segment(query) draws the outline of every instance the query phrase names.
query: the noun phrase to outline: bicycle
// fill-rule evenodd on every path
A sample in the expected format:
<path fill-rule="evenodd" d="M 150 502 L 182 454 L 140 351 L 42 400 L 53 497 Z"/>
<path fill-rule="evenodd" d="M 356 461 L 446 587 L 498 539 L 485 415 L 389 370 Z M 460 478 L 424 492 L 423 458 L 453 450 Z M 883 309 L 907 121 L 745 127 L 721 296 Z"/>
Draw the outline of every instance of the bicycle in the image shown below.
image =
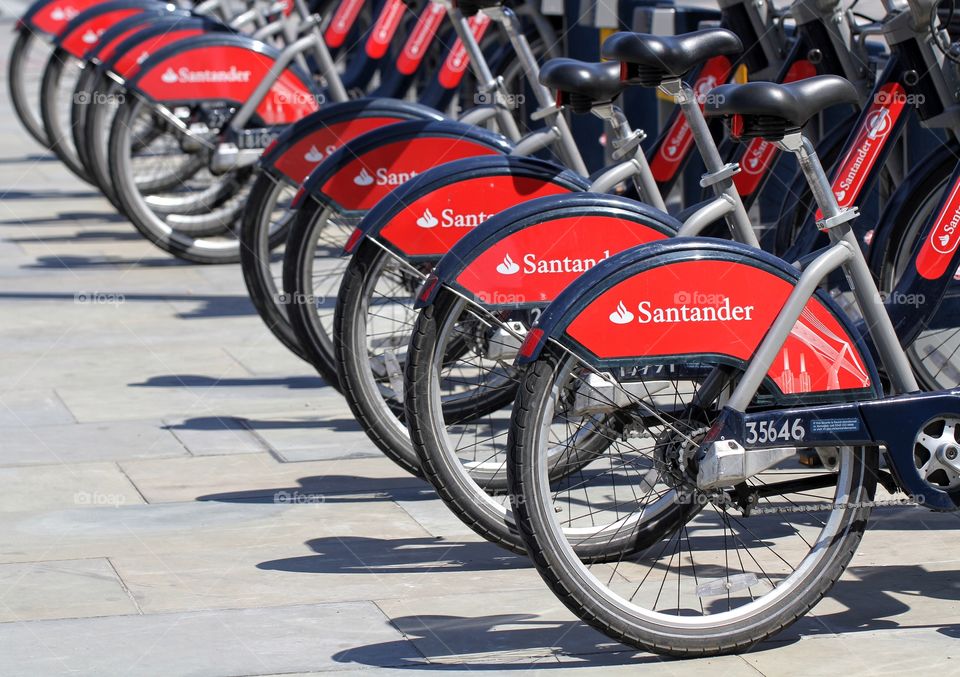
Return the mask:
<path fill-rule="evenodd" d="M 528 552 L 550 587 L 585 621 L 625 643 L 668 655 L 701 656 L 739 651 L 779 631 L 807 612 L 841 575 L 859 543 L 878 484 L 938 511 L 960 507 L 960 484 L 953 433 L 958 405 L 953 391 L 921 393 L 890 312 L 883 303 L 851 223 L 858 210 L 840 208 L 825 172 L 801 128 L 826 106 L 857 100 L 856 90 L 842 78 L 823 76 L 790 84 L 756 83 L 718 87 L 706 107 L 707 115 L 729 117 L 736 137 L 769 139 L 796 156 L 822 215 L 818 223 L 831 242 L 800 269 L 748 246 L 716 240 L 676 239 L 639 247 L 604 260 L 562 292 L 544 312 L 518 352 L 526 370 L 511 421 L 508 478 L 517 523 Z M 578 526 L 595 540 L 601 532 L 617 539 L 648 524 L 654 518 L 661 532 L 643 551 L 597 567 L 579 560 L 569 539 Z M 548 456 L 575 454 L 575 435 L 605 449 L 562 481 L 553 483 L 547 476 Z M 856 304 L 866 321 L 860 328 L 818 287 L 836 270 L 850 276 Z M 956 250 L 919 262 L 936 261 L 939 273 L 923 285 L 942 294 L 960 257 Z M 813 448 L 824 466 L 807 469 L 794 461 L 798 451 Z M 875 349 L 893 394 L 887 395 L 872 354 Z M 884 446 L 890 472 L 879 468 L 879 446 Z"/>
<path fill-rule="evenodd" d="M 630 227 L 617 239 L 605 228 L 602 248 L 593 229 L 604 229 L 602 215 L 622 206 L 596 197 L 542 199 L 492 218 L 460 240 L 415 236 L 414 220 L 432 202 L 469 214 L 469 182 L 461 177 L 481 174 L 481 161 L 463 161 L 460 174 L 453 164 L 434 171 L 437 177 L 422 176 L 393 193 L 364 224 L 364 237 L 375 241 L 357 246 L 337 306 L 336 350 L 352 411 L 378 446 L 394 459 L 405 459 L 404 468 L 423 466 L 434 487 L 458 516 L 484 537 L 517 551 L 522 550 L 503 495 L 506 483 L 503 450 L 507 416 L 502 407 L 512 401 L 517 378 L 510 365 L 524 333 L 539 310 L 570 280 L 629 243 Z M 721 179 L 732 178 L 734 186 L 748 186 L 747 206 L 756 198 L 763 181 L 753 172 L 736 172 L 734 163 L 723 164 L 714 143 L 690 134 L 691 144 L 712 159 L 702 183 L 708 191 Z M 714 201 L 685 224 L 671 220 L 673 231 L 696 233 L 721 216 Z M 586 108 L 585 100 L 602 79 L 581 67 L 571 78 L 585 89 L 561 96 Z M 405 279 L 423 280 L 435 261 L 441 260 L 415 305 L 416 288 L 407 281 L 405 294 L 396 293 Z M 812 46 L 820 44 L 828 55 L 835 42 L 817 42 L 818 31 L 798 37 L 804 47 L 790 52 L 805 55 Z M 525 260 L 536 247 L 537 237 L 551 242 L 550 261 Z M 681 109 L 682 127 L 697 129 L 694 99 Z M 640 192 L 654 207 L 664 208 L 655 181 L 652 188 Z M 615 123 L 611 146 L 619 149 L 633 139 L 628 128 L 624 139 Z M 745 213 L 741 221 L 749 225 L 733 231 L 740 241 L 755 242 Z M 629 160 L 610 170 L 613 176 L 629 174 Z M 403 347 L 411 361 L 404 375 L 391 375 L 388 365 L 400 373 L 404 363 Z M 772 154 L 762 150 L 763 166 L 772 167 Z M 460 401 L 472 402 L 474 416 L 467 416 Z M 611 187 L 601 181 L 592 189 L 601 192 Z M 657 148 L 649 154 L 657 161 L 664 154 Z M 780 70 L 786 74 L 798 72 L 793 64 Z M 399 406 L 406 387 L 406 412 Z M 554 244 L 553 228 L 564 235 Z M 437 195 L 427 200 L 429 183 Z M 415 335 L 406 346 L 411 326 Z M 746 174 L 750 182 L 737 181 Z M 383 357 L 392 350 L 392 361 Z M 564 268 L 567 258 L 575 264 Z"/>

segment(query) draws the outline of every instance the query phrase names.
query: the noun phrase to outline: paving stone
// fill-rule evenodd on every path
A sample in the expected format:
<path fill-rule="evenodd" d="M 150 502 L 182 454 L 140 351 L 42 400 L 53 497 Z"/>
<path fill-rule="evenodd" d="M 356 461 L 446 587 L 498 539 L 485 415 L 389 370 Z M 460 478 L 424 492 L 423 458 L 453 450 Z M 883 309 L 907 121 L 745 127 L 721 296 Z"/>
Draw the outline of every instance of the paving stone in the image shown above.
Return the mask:
<path fill-rule="evenodd" d="M 3 442 L 0 448 L 0 466 L 54 463 L 70 463 L 183 455 L 188 452 L 171 431 L 158 421 L 109 422 L 56 425 L 4 427 L 0 428 L 0 438 Z"/>
<path fill-rule="evenodd" d="M 860 674 L 867 675 L 887 675 L 924 674 L 932 670 L 952 675 L 960 673 L 957 667 L 960 655 L 960 625 L 946 622 L 933 629 L 919 630 L 890 630 L 882 632 L 863 632 L 837 636 L 806 639 L 789 643 L 770 642 L 742 657 L 759 672 L 770 677 L 802 674 L 811 677 Z"/>
<path fill-rule="evenodd" d="M 8 674 L 81 675 L 121 674 L 128 675 L 245 675 L 269 672 L 284 673 L 322 669 L 336 669 L 349 660 L 352 653 L 371 644 L 385 645 L 376 661 L 389 667 L 415 658 L 415 649 L 390 625 L 372 602 L 346 604 L 298 606 L 267 609 L 249 609 L 76 620 L 41 621 L 0 625 L 0 671 Z"/>
<path fill-rule="evenodd" d="M 0 390 L 0 427 L 38 426 L 65 423 L 74 423 L 75 419 L 62 400 L 53 390 L 36 390 L 22 387 L 18 384 L 13 384 Z"/>
<path fill-rule="evenodd" d="M 86 464 L 9 467 L 0 467 L 0 484 L 4 489 L 0 494 L 0 512 L 18 512 L 56 507 L 119 506 L 144 502 L 137 490 L 114 463 L 90 463 Z"/>
<path fill-rule="evenodd" d="M 469 595 L 457 594 L 378 600 L 378 604 L 394 625 L 400 629 L 431 662 L 482 669 L 486 666 L 508 664 L 537 657 L 624 651 L 625 647 L 580 622 L 552 595 L 543 595 L 545 588 L 522 591 L 502 592 L 493 587 L 482 596 L 482 605 Z"/>
<path fill-rule="evenodd" d="M 246 420 L 246 425 L 282 460 L 290 462 L 355 458 L 382 458 L 383 454 L 373 444 L 352 415 L 345 403 L 341 402 L 339 406 L 323 407 L 308 415 L 287 416 L 271 415 Z"/>
<path fill-rule="evenodd" d="M 137 614 L 138 610 L 108 561 L 102 558 L 0 564 L 0 623 L 44 619 Z"/>

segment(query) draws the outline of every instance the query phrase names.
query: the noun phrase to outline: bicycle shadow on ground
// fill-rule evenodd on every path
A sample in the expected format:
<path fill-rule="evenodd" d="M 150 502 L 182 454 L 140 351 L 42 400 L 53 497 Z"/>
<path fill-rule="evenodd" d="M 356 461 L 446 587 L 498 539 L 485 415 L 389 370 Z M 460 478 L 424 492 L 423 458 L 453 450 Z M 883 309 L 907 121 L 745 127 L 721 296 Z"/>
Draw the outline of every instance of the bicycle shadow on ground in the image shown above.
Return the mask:
<path fill-rule="evenodd" d="M 70 191 L 42 190 L 4 190 L 0 189 L 0 194 L 4 201 L 22 200 L 46 200 L 69 199 L 94 198 L 104 199 L 102 193 L 98 190 L 78 190 Z"/>
<path fill-rule="evenodd" d="M 424 658 L 405 659 L 390 667 L 406 669 L 455 670 L 517 670 L 651 664 L 670 660 L 632 650 L 609 639 L 579 622 L 546 622 L 530 614 L 469 617 L 429 615 L 396 617 L 389 620 L 424 654 Z M 929 628 L 944 636 L 960 639 L 960 624 L 952 622 L 956 614 L 945 617 L 943 623 L 898 622 L 895 618 L 911 608 L 893 595 L 907 596 L 921 604 L 926 600 L 960 601 L 960 578 L 957 571 L 928 571 L 921 566 L 851 567 L 858 580 L 842 580 L 831 590 L 830 598 L 848 607 L 842 612 L 816 615 L 816 610 L 783 632 L 752 648 L 749 653 L 774 651 L 806 637 L 899 629 Z M 391 650 L 392 655 L 399 655 L 400 641 L 349 649 L 333 656 L 339 662 L 376 666 L 378 657 Z"/>
<path fill-rule="evenodd" d="M 309 420 L 264 420 L 235 417 L 206 416 L 187 419 L 177 423 L 164 424 L 163 429 L 174 431 L 180 430 L 201 431 L 261 431 L 295 429 L 316 430 L 332 432 L 362 432 L 363 428 L 355 418 L 340 418 Z M 380 451 L 370 455 L 374 457 L 380 456 Z M 322 380 L 318 387 L 326 385 Z M 287 386 L 292 388 L 300 386 Z"/>
<path fill-rule="evenodd" d="M 482 541 L 454 541 L 433 537 L 385 539 L 364 537 L 343 536 L 313 539 L 304 543 L 317 554 L 266 561 L 256 565 L 261 570 L 311 574 L 374 574 L 378 575 L 447 572 L 478 572 L 529 569 L 532 565 L 527 558 L 515 555 L 495 545 Z"/>
<path fill-rule="evenodd" d="M 142 236 L 135 232 L 129 232 L 121 230 L 116 231 L 86 229 L 67 235 L 22 237 L 16 238 L 5 238 L 6 241 L 16 244 L 47 244 L 93 242 L 135 241 L 142 240 Z"/>
<path fill-rule="evenodd" d="M 375 478 L 350 475 L 325 475 L 299 478 L 296 486 L 290 486 L 228 492 L 198 496 L 195 500 L 234 503 L 320 504 L 343 503 L 352 504 L 370 502 L 435 500 L 437 496 L 431 487 L 423 480 L 409 475 L 389 478 Z"/>
<path fill-rule="evenodd" d="M 256 312 L 247 296 L 233 295 L 203 295 L 128 293 L 120 289 L 115 291 L 99 289 L 98 293 L 115 295 L 122 298 L 123 302 L 152 303 L 165 303 L 186 302 L 199 304 L 198 308 L 189 311 L 175 313 L 177 319 L 206 319 L 251 316 Z M 21 300 L 33 299 L 74 302 L 89 290 L 79 290 L 74 292 L 0 292 L 0 299 Z"/>
<path fill-rule="evenodd" d="M 846 577 L 835 584 L 828 593 L 828 598 L 789 628 L 751 650 L 764 651 L 806 637 L 840 635 L 901 629 L 935 629 L 938 633 L 960 638 L 960 624 L 956 623 L 956 605 L 951 605 L 951 613 L 934 623 L 919 621 L 918 614 L 908 615 L 915 608 L 926 618 L 943 610 L 943 601 L 960 602 L 960 570 L 929 570 L 920 565 L 895 565 L 891 566 L 852 566 L 847 569 Z M 838 603 L 845 608 L 840 611 L 829 611 Z M 923 609 L 925 603 L 934 609 L 927 615 Z"/>
<path fill-rule="evenodd" d="M 387 655 L 397 657 L 389 666 L 393 669 L 503 671 L 612 667 L 625 665 L 636 666 L 673 662 L 667 658 L 639 652 L 616 642 L 578 621 L 545 621 L 534 614 L 498 614 L 481 616 L 426 615 L 402 616 L 390 619 L 391 624 L 405 635 L 406 639 L 347 649 L 334 655 L 333 659 L 338 662 L 382 668 L 382 656 Z M 423 656 L 407 656 L 410 652 L 404 650 L 411 642 Z"/>
<path fill-rule="evenodd" d="M 291 390 L 305 390 L 322 388 L 330 386 L 319 376 L 270 377 L 259 377 L 239 378 L 235 377 L 217 378 L 204 375 L 192 374 L 170 374 L 151 377 L 144 381 L 129 384 L 130 387 L 156 387 L 160 388 L 183 387 L 270 387 L 281 386 Z"/>
<path fill-rule="evenodd" d="M 124 216 L 114 211 L 69 211 L 59 212 L 53 215 L 23 218 L 13 218 L 0 220 L 0 225 L 7 226 L 16 226 L 20 225 L 33 227 L 45 225 L 62 226 L 71 221 L 86 222 L 94 221 L 113 224 L 129 224 L 129 220 Z M 92 237 L 85 231 L 81 231 L 71 236 L 58 236 L 46 238 L 31 238 L 9 239 L 14 242 L 70 242 Z M 142 235 L 131 226 L 124 230 L 110 231 L 102 234 L 125 239 L 143 239 Z M 87 224 L 78 223 L 82 228 Z"/>
<path fill-rule="evenodd" d="M 31 270 L 62 270 L 128 268 L 164 268 L 191 265 L 173 257 L 152 257 L 124 258 L 100 255 L 92 256 L 65 255 L 61 256 L 50 255 L 48 256 L 38 256 L 33 263 L 22 265 L 20 269 Z"/>

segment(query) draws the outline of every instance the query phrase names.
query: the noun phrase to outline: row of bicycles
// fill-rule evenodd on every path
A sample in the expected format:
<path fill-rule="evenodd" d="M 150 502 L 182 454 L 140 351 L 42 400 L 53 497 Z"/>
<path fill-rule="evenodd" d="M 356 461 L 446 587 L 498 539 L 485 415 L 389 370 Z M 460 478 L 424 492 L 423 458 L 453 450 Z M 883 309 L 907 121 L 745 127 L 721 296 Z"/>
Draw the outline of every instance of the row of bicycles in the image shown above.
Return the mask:
<path fill-rule="evenodd" d="M 951 36 L 956 10 L 933 0 L 888 0 L 883 17 L 868 17 L 834 0 L 798 0 L 786 10 L 752 0 L 724 0 L 697 31 L 671 35 L 618 31 L 605 39 L 598 63 L 564 58 L 561 24 L 532 3 L 406 1 L 207 0 L 187 7 L 147 0 L 39 0 L 18 23 L 9 70 L 10 94 L 24 127 L 79 177 L 95 186 L 152 243 L 187 262 L 240 263 L 249 294 L 270 332 L 340 391 L 373 443 L 403 469 L 428 481 L 455 514 L 485 539 L 530 558 L 551 589 L 581 619 L 629 645 L 666 655 L 699 656 L 743 651 L 805 615 L 844 573 L 878 504 L 907 503 L 942 512 L 960 508 L 960 295 L 960 228 L 960 49 Z M 666 110 L 662 132 L 647 138 L 621 100 Z M 585 142 L 573 115 L 600 119 L 603 136 Z M 586 143 L 596 143 L 607 165 L 588 172 Z"/>

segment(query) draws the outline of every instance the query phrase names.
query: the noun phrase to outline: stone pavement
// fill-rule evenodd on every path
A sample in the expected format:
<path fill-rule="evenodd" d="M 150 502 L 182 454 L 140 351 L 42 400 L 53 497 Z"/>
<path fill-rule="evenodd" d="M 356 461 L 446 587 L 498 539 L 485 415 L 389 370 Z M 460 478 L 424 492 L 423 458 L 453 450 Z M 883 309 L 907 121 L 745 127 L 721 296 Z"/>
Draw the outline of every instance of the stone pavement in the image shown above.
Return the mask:
<path fill-rule="evenodd" d="M 447 513 L 428 488 L 384 459 L 359 431 L 342 400 L 268 334 L 248 303 L 238 268 L 182 265 L 145 242 L 100 197 L 27 139 L 9 109 L 4 82 L 0 115 L 0 674 L 58 674 L 245 675 L 381 669 L 401 675 L 432 671 L 571 669 L 573 674 L 693 675 L 716 670 L 728 675 L 960 673 L 960 550 L 957 546 L 958 517 L 901 509 L 880 510 L 849 572 L 828 600 L 792 629 L 744 656 L 682 663 L 633 652 L 580 624 L 551 595 L 525 561 L 481 541 Z M 299 502 L 303 495 L 322 495 L 323 502 Z"/>

